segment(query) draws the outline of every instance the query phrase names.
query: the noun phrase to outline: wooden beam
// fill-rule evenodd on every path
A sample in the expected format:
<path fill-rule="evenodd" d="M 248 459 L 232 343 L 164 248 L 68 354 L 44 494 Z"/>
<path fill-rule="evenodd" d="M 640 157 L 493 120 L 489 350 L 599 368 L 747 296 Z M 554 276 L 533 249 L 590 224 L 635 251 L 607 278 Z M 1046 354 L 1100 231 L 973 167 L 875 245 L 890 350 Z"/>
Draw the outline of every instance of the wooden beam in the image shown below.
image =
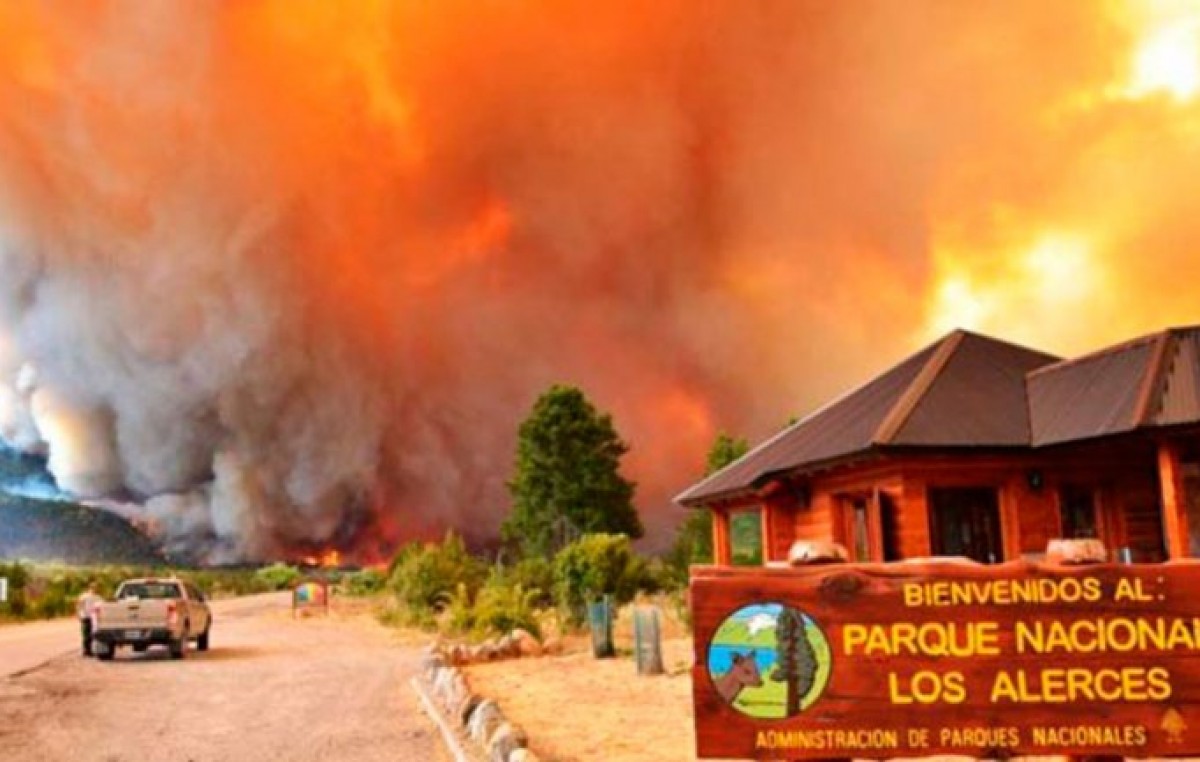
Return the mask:
<path fill-rule="evenodd" d="M 965 335 L 962 331 L 956 331 L 942 342 L 928 359 L 917 375 L 881 422 L 872 438 L 872 444 L 889 444 L 907 421 L 915 408 L 953 356 Z"/>
<path fill-rule="evenodd" d="M 1168 559 L 1180 559 L 1189 557 L 1189 530 L 1186 509 L 1186 499 L 1178 444 L 1165 439 L 1158 446 L 1158 466 L 1160 483 L 1162 515 Z"/>
<path fill-rule="evenodd" d="M 728 511 L 719 509 L 713 509 L 713 544 L 714 564 L 720 566 L 730 566 L 732 562 L 732 552 L 730 534 L 730 515 Z"/>
<path fill-rule="evenodd" d="M 760 524 L 762 555 L 762 561 L 765 564 L 773 559 L 773 530 L 776 510 L 770 501 L 765 501 L 762 507 L 760 515 L 761 517 Z"/>
<path fill-rule="evenodd" d="M 1168 330 L 1162 333 L 1156 341 L 1146 374 L 1142 381 L 1132 423 L 1134 427 L 1151 425 L 1158 412 L 1157 405 L 1162 393 L 1162 387 L 1166 380 L 1166 372 L 1175 352 L 1175 343 L 1172 331 Z"/>

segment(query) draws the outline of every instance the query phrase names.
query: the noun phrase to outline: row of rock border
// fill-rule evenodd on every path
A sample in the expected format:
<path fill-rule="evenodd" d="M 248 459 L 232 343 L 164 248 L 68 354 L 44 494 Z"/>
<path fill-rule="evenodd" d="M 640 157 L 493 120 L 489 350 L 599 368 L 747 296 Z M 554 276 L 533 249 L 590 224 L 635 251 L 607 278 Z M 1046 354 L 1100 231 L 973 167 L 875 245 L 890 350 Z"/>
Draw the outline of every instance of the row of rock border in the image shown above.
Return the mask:
<path fill-rule="evenodd" d="M 464 674 L 453 662 L 445 647 L 439 644 L 432 644 L 425 651 L 422 664 L 421 679 L 431 694 L 436 709 L 447 716 L 456 730 L 464 734 L 481 750 L 488 762 L 537 762 L 537 757 L 527 748 L 528 737 L 520 727 L 505 718 L 498 704 L 493 700 L 478 696 L 471 691 Z"/>

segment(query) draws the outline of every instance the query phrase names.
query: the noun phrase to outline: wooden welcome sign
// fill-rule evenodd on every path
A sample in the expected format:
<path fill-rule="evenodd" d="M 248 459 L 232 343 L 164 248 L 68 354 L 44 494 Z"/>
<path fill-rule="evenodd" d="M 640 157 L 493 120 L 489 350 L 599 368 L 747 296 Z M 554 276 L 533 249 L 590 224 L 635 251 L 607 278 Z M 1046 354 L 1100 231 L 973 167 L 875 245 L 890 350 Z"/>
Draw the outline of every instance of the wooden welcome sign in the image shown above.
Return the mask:
<path fill-rule="evenodd" d="M 953 562 L 845 565 L 792 568 L 694 567 L 691 585 L 696 653 L 693 675 L 698 755 L 703 758 L 801 759 L 822 758 L 880 758 L 942 754 L 1002 758 L 1012 755 L 1114 755 L 1135 757 L 1200 755 L 1200 563 L 1178 562 L 1161 565 L 1042 566 L 1019 562 L 990 566 Z"/>

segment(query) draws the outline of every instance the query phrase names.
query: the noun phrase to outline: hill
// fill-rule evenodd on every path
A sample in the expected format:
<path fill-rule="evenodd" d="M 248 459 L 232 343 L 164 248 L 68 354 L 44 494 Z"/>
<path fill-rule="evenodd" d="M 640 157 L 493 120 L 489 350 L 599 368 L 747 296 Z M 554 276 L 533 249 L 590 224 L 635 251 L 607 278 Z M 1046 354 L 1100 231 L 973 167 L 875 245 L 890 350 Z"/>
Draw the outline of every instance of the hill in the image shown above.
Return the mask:
<path fill-rule="evenodd" d="M 57 561 L 73 565 L 123 564 L 151 565 L 164 563 L 164 558 L 152 542 L 126 520 L 112 513 L 69 502 L 52 501 L 0 494 L 0 559 L 21 559 L 35 561 Z"/>
<path fill-rule="evenodd" d="M 0 446 L 0 559 L 22 559 L 34 561 L 57 561 L 72 565 L 95 564 L 158 564 L 164 562 L 163 556 L 151 540 L 126 520 L 109 512 L 84 506 L 70 500 L 58 490 L 41 457 L 19 453 Z"/>

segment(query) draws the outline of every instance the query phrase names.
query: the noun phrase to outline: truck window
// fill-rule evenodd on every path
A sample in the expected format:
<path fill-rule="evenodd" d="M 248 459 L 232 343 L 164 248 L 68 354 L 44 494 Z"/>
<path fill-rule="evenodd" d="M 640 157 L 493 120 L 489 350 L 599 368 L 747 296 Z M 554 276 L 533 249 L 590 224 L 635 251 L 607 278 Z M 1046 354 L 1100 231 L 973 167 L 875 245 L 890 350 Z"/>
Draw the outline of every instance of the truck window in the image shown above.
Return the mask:
<path fill-rule="evenodd" d="M 178 585 L 174 583 L 134 583 L 122 586 L 119 595 L 120 599 L 136 598 L 141 599 L 181 599 L 181 593 Z"/>

